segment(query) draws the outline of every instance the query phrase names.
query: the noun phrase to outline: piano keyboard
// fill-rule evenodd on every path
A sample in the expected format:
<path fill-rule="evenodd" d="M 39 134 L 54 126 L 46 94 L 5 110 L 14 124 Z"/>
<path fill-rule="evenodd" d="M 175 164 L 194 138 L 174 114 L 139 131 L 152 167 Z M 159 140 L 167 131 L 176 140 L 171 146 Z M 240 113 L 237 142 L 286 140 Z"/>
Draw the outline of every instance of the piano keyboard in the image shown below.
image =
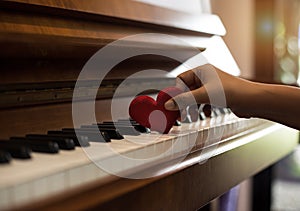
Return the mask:
<path fill-rule="evenodd" d="M 12 156 L 11 163 L 0 165 L 0 209 L 12 208 L 50 196 L 63 191 L 71 189 L 96 180 L 104 180 L 109 178 L 111 172 L 118 175 L 131 177 L 131 176 L 157 165 L 178 158 L 183 157 L 190 153 L 216 145 L 222 140 L 223 141 L 238 134 L 243 134 L 251 132 L 251 129 L 266 122 L 256 119 L 245 119 L 237 118 L 233 113 L 213 111 L 212 117 L 190 123 L 183 123 L 173 127 L 169 134 L 160 134 L 153 132 L 136 124 L 132 126 L 137 130 L 132 130 L 132 127 L 122 127 L 121 131 L 117 131 L 109 122 L 98 124 L 82 126 L 80 132 L 84 145 L 81 147 L 72 135 L 74 135 L 74 129 L 66 128 L 60 131 L 49 131 L 49 136 L 45 135 L 29 135 L 24 138 L 12 138 L 11 142 L 21 141 L 26 146 L 33 146 L 33 152 L 28 151 L 29 157 L 19 158 L 0 146 L 8 161 Z M 93 142 L 93 135 L 99 127 L 106 142 Z M 48 150 L 34 148 L 39 141 L 33 141 L 41 139 L 48 143 Z M 127 157 L 130 162 L 122 162 L 119 155 Z M 109 169 L 101 169 L 97 165 L 109 167 Z M 109 128 L 109 130 L 101 130 L 103 128 Z M 68 131 L 64 133 L 61 131 Z"/>

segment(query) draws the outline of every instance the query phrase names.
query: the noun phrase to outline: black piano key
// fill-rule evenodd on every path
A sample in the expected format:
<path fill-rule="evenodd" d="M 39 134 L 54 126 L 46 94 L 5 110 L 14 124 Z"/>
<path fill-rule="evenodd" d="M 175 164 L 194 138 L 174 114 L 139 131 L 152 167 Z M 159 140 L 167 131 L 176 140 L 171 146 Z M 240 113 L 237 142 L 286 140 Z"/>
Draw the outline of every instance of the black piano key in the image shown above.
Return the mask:
<path fill-rule="evenodd" d="M 15 158 L 26 159 L 32 158 L 31 157 L 31 150 L 29 146 L 27 145 L 17 143 L 10 141 L 0 141 L 0 150 L 2 150 L 10 153 L 11 156 Z"/>
<path fill-rule="evenodd" d="M 215 117 L 222 115 L 222 114 L 219 108 L 218 107 L 214 107 L 212 111 L 213 111 Z"/>
<path fill-rule="evenodd" d="M 199 119 L 199 109 L 198 105 L 190 105 L 187 111 L 189 112 L 187 112 L 190 117 L 192 122 L 197 122 Z"/>
<path fill-rule="evenodd" d="M 220 108 L 222 107 L 218 108 L 221 114 L 224 114 L 222 115 L 226 114 L 225 108 Z"/>
<path fill-rule="evenodd" d="M 199 116 L 200 120 L 205 120 L 206 118 L 206 116 L 202 110 L 200 113 L 199 111 Z"/>
<path fill-rule="evenodd" d="M 67 134 L 62 132 L 64 131 L 48 131 L 48 135 L 60 137 L 66 138 L 70 138 L 73 139 L 74 142 L 76 146 L 85 147 L 91 146 L 90 145 L 88 136 L 72 134 Z"/>
<path fill-rule="evenodd" d="M 202 109 L 202 110 L 206 117 L 212 117 L 212 109 L 211 105 L 207 104 L 205 104 Z"/>
<path fill-rule="evenodd" d="M 99 141 L 98 136 L 99 138 L 99 131 L 79 131 L 79 129 L 76 129 L 76 133 L 75 134 L 75 129 L 71 128 L 66 128 L 62 129 L 62 131 L 64 134 L 68 134 L 77 135 L 87 136 L 90 142 L 95 142 Z M 99 140 L 102 142 L 111 142 L 111 140 L 109 136 L 106 131 L 100 131 L 100 132 L 102 136 L 103 140 Z"/>
<path fill-rule="evenodd" d="M 231 109 L 229 108 L 223 108 L 223 110 L 224 110 L 226 114 L 228 114 L 232 113 Z"/>
<path fill-rule="evenodd" d="M 111 139 L 108 133 L 109 132 L 104 131 L 100 131 L 102 136 L 106 142 L 111 142 Z"/>
<path fill-rule="evenodd" d="M 136 125 L 133 125 L 136 130 L 142 133 L 149 133 L 152 131 L 150 129 L 139 124 L 134 124 Z"/>
<path fill-rule="evenodd" d="M 0 150 L 0 164 L 5 164 L 10 162 L 11 160 L 11 154 L 10 153 L 6 151 Z"/>
<path fill-rule="evenodd" d="M 192 123 L 192 120 L 190 115 L 186 115 L 185 119 L 181 122 L 185 123 Z"/>
<path fill-rule="evenodd" d="M 135 122 L 131 123 L 131 124 L 134 128 L 135 130 L 141 133 L 150 133 L 151 131 L 150 129 L 139 124 Z M 117 125 L 122 124 L 127 124 L 122 122 L 117 122 Z"/>
<path fill-rule="evenodd" d="M 133 127 L 138 131 L 142 133 L 150 133 L 151 131 L 150 129 L 139 124 L 133 120 L 130 121 L 130 122 Z M 129 121 L 120 121 L 120 120 L 116 123 L 119 124 L 126 124 L 127 126 L 128 122 Z"/>
<path fill-rule="evenodd" d="M 120 134 L 125 135 L 130 135 L 135 136 L 140 135 L 140 131 L 139 133 L 133 126 L 119 124 L 115 124 L 112 122 L 110 123 L 106 123 L 94 125 L 83 125 L 82 128 L 92 128 L 96 129 L 98 128 L 99 130 L 109 128 L 107 129 L 112 129 L 116 130 L 117 129 Z"/>
<path fill-rule="evenodd" d="M 28 134 L 30 135 L 26 135 L 26 138 L 30 140 L 37 140 L 52 141 L 57 143 L 60 149 L 67 150 L 71 150 L 75 149 L 75 144 L 73 140 L 74 139 L 59 137 L 51 136 L 47 135 L 35 134 Z"/>
<path fill-rule="evenodd" d="M 181 122 L 178 120 L 176 120 L 174 124 L 174 126 L 181 126 Z"/>
<path fill-rule="evenodd" d="M 138 124 L 136 121 L 130 118 L 131 119 L 119 119 L 118 122 L 130 122 L 132 124 Z M 106 122 L 105 120 L 104 122 Z"/>
<path fill-rule="evenodd" d="M 121 135 L 121 134 L 118 129 L 108 128 L 99 128 L 100 131 L 105 131 L 111 139 L 115 139 L 120 140 L 125 138 Z"/>
<path fill-rule="evenodd" d="M 100 128 L 96 127 L 94 128 L 82 128 L 76 129 L 76 133 L 77 131 L 80 132 L 93 132 L 98 133 L 99 131 L 104 132 L 108 133 L 107 134 L 110 138 L 111 139 L 116 139 L 120 140 L 125 138 L 120 134 L 118 130 L 111 128 Z"/>
<path fill-rule="evenodd" d="M 127 119 L 121 119 L 116 122 L 106 121 L 102 122 L 105 124 L 107 123 L 120 125 L 120 124 L 122 125 L 133 126 L 135 129 L 136 130 L 141 133 L 149 133 L 151 132 L 150 129 L 139 124 L 135 121 L 130 119 L 131 120 Z"/>
<path fill-rule="evenodd" d="M 118 130 L 121 134 L 128 135 L 140 135 L 140 132 L 132 125 L 124 124 L 126 123 L 110 122 L 109 123 L 105 122 L 107 123 L 98 124 L 98 127 L 101 128 L 110 127 L 115 129 L 119 129 Z"/>
<path fill-rule="evenodd" d="M 30 146 L 31 150 L 35 152 L 50 153 L 58 153 L 59 151 L 59 147 L 57 143 L 53 141 L 37 140 L 32 140 L 27 138 L 19 137 L 11 137 L 10 140 L 15 142 L 19 144 L 25 144 Z"/>

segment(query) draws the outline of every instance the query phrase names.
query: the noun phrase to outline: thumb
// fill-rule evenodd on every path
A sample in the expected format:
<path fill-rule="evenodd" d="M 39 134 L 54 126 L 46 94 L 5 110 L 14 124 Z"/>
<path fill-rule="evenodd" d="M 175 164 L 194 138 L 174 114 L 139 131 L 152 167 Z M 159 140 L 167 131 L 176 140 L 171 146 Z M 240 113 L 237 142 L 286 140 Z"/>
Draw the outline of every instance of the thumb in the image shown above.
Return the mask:
<path fill-rule="evenodd" d="M 185 108 L 190 105 L 200 104 L 204 103 L 208 103 L 208 96 L 204 87 L 200 87 L 200 88 L 187 92 L 180 94 L 172 98 L 165 103 L 165 109 L 168 110 L 174 111 L 175 110 L 181 110 Z"/>

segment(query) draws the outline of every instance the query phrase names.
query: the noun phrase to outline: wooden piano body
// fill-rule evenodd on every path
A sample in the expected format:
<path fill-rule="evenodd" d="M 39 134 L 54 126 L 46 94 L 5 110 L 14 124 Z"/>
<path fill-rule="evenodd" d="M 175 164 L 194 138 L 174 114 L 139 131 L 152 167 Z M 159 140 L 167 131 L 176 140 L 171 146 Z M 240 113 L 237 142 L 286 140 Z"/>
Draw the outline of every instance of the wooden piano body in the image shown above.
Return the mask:
<path fill-rule="evenodd" d="M 49 130 L 58 130 L 62 128 L 73 127 L 72 110 L 72 99 L 74 86 L 82 68 L 93 54 L 109 43 L 127 36 L 144 33 L 156 33 L 172 35 L 187 42 L 188 46 L 177 46 L 185 61 L 194 55 L 188 44 L 204 53 L 209 62 L 236 75 L 240 74 L 238 68 L 221 38 L 226 33 L 219 18 L 211 14 L 189 14 L 129 0 L 91 0 L 87 1 L 73 0 L 65 1 L 9 0 L 0 2 L 1 7 L 0 18 L 1 68 L 0 125 L 0 138 L 4 140 L 14 136 L 21 136 L 34 133 L 45 133 Z M 239 119 L 228 113 L 230 121 L 226 122 L 226 117 L 219 120 L 206 120 L 200 124 L 183 125 L 182 146 L 188 142 L 188 137 L 197 136 L 198 146 L 194 147 L 192 152 L 182 152 L 180 147 L 175 155 L 169 155 L 167 159 L 139 166 L 138 173 L 145 173 L 149 172 L 160 175 L 144 179 L 128 179 L 111 175 L 98 167 L 88 159 L 81 148 L 68 152 L 61 151 L 58 155 L 46 155 L 33 152 L 33 159 L 24 161 L 15 159 L 9 164 L 0 166 L 0 209 L 83 209 L 116 210 L 122 209 L 135 210 L 195 210 L 278 160 L 292 151 L 297 144 L 297 132 L 283 126 L 262 120 L 253 119 L 247 120 Z M 161 88 L 171 85 L 175 79 L 167 76 L 182 63 L 166 57 L 154 55 L 142 55 L 120 62 L 109 72 L 99 90 L 95 106 L 96 117 L 98 121 L 111 120 L 110 107 L 113 94 L 119 83 L 132 74 L 147 69 L 162 69 L 166 71 L 166 76 L 155 76 L 131 81 L 136 85 L 143 85 L 150 82 Z M 215 144 L 214 152 L 201 150 L 204 143 L 200 143 L 205 133 L 216 130 L 220 125 L 225 127 L 226 132 L 222 137 L 222 141 Z M 171 133 L 172 138 L 153 145 L 138 148 L 137 152 L 142 154 L 154 146 L 158 149 L 163 144 L 171 144 L 179 137 Z M 148 46 L 165 49 L 172 48 L 173 43 L 158 41 Z M 93 84 L 98 74 L 87 75 L 85 79 Z M 83 115 L 82 124 L 91 124 L 88 116 Z M 119 101 L 126 100 L 131 93 L 128 89 Z M 128 118 L 127 110 L 119 112 L 120 117 Z M 87 98 L 74 103 L 84 104 L 92 99 Z M 133 41 L 126 48 L 134 48 L 138 45 Z M 178 166 L 173 161 L 183 157 Z M 121 144 L 118 149 L 122 151 L 126 146 Z M 130 171 L 131 176 L 137 172 Z M 207 155 L 212 157 L 206 161 Z"/>

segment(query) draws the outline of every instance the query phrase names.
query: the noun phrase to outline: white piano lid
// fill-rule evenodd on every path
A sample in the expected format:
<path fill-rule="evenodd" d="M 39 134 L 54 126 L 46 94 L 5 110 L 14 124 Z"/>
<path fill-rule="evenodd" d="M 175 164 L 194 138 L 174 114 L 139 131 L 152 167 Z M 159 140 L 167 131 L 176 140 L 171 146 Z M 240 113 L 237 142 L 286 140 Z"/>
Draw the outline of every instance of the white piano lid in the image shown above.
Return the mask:
<path fill-rule="evenodd" d="M 200 32 L 222 36 L 226 34 L 226 30 L 223 25 L 219 17 L 216 15 L 211 14 L 211 7 L 210 0 L 189 0 L 187 4 L 185 1 L 179 0 L 164 0 L 160 1 L 154 0 L 132 0 L 134 1 L 170 10 L 178 11 L 178 14 L 189 14 L 186 16 L 179 16 L 178 19 L 174 25 L 175 26 L 183 29 L 187 29 Z M 158 24 L 166 25 L 171 25 L 169 21 L 164 24 L 164 21 L 161 19 Z M 140 19 L 140 21 L 149 22 L 149 20 L 144 19 Z M 155 21 L 152 20 L 153 23 L 157 23 Z"/>
<path fill-rule="evenodd" d="M 102 15 L 98 18 L 109 18 L 113 17 L 113 22 L 117 22 L 121 19 L 128 21 L 133 25 L 139 22 L 147 25 L 151 28 L 151 26 L 155 25 L 164 27 L 168 27 L 202 33 L 216 35 L 225 35 L 226 31 L 219 17 L 210 13 L 209 0 L 188 0 L 198 2 L 197 6 L 193 10 L 189 7 L 185 6 L 184 9 L 179 10 L 159 6 L 135 0 L 121 0 L 123 1 L 115 0 L 106 1 L 92 0 L 88 1 L 74 0 L 72 4 L 64 4 L 59 1 L 51 1 L 51 3 L 47 1 L 34 0 L 30 0 L 30 4 L 45 8 L 50 8 L 55 12 L 55 8 L 59 8 L 71 12 L 82 12 L 95 15 Z M 10 0 L 11 2 L 28 3 L 26 0 Z M 180 0 L 172 1 L 173 5 L 177 5 Z M 182 3 L 176 7 L 180 8 Z M 203 11 L 196 12 L 198 9 Z"/>
<path fill-rule="evenodd" d="M 206 13 L 204 3 L 201 3 L 204 1 L 196 0 L 188 0 L 188 4 L 186 1 L 178 0 L 163 0 L 159 1 L 155 0 L 134 0 L 136 1 L 148 4 L 165 8 L 179 11 L 189 13 L 195 14 Z M 209 4 L 209 2 L 205 1 L 206 4 Z"/>
<path fill-rule="evenodd" d="M 195 46 L 201 46 L 205 48 L 204 51 L 190 58 L 185 62 L 167 74 L 168 77 L 175 77 L 180 74 L 186 71 L 208 63 L 213 65 L 223 71 L 235 76 L 240 76 L 240 69 L 237 64 L 235 60 L 231 54 L 223 39 L 219 36 L 213 36 L 208 38 L 206 37 L 200 37 L 196 39 L 185 39 L 185 41 Z"/>

